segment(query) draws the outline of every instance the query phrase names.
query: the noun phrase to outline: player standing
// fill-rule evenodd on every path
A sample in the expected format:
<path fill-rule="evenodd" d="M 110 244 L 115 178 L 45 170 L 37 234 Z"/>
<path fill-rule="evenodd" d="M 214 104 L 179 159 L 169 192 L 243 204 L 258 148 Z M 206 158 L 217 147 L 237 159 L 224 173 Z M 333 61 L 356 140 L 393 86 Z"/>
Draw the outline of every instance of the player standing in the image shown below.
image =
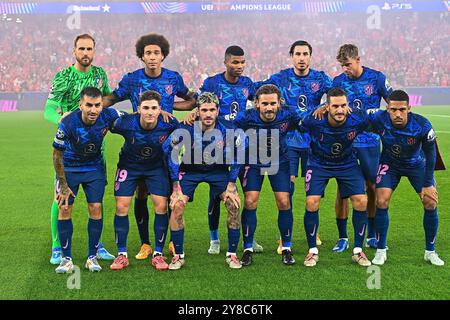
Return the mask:
<path fill-rule="evenodd" d="M 80 92 L 79 110 L 74 111 L 59 123 L 53 144 L 53 161 L 57 179 L 55 188 L 56 200 L 59 207 L 58 223 L 57 227 L 62 247 L 62 258 L 59 266 L 54 270 L 58 273 L 67 273 L 73 270 L 73 266 L 71 250 L 73 229 L 72 216 L 72 207 L 80 185 L 82 185 L 87 199 L 89 215 L 88 227 L 89 247 L 86 268 L 93 272 L 102 270 L 96 259 L 97 250 L 103 227 L 102 210 L 102 203 L 106 181 L 106 171 L 102 158 L 102 145 L 104 137 L 112 123 L 119 117 L 119 113 L 114 109 L 103 110 L 102 103 L 102 95 L 99 89 L 92 87 L 87 87 Z"/>
<path fill-rule="evenodd" d="M 263 84 L 272 84 L 277 85 L 281 92 L 286 105 L 305 109 L 311 111 L 319 106 L 322 98 L 332 86 L 332 79 L 322 71 L 317 71 L 310 68 L 312 53 L 312 47 L 308 42 L 301 40 L 297 40 L 291 46 L 289 52 L 292 64 L 292 68 L 285 69 L 273 75 L 268 79 L 264 81 L 256 83 L 257 88 Z M 299 166 L 299 161 L 301 158 L 301 177 L 305 176 L 310 139 L 308 134 L 293 130 L 287 134 L 288 153 L 290 165 L 290 184 L 291 188 L 290 193 L 291 201 L 291 205 L 294 205 L 292 200 L 295 187 L 295 181 L 298 176 Z M 278 254 L 281 254 L 281 241 L 279 241 Z M 321 243 L 318 235 L 317 237 L 317 245 Z"/>
<path fill-rule="evenodd" d="M 88 34 L 83 34 L 75 37 L 73 52 L 76 62 L 70 66 L 65 68 L 57 73 L 52 82 L 50 93 L 46 102 L 44 114 L 45 119 L 55 124 L 58 124 L 63 114 L 74 111 L 79 107 L 80 93 L 85 87 L 90 86 L 98 88 L 104 96 L 111 93 L 108 83 L 107 75 L 102 68 L 92 65 L 95 53 L 95 41 L 93 37 Z M 54 201 L 51 210 L 52 240 L 52 255 L 50 261 L 51 264 L 59 264 L 61 261 L 61 247 L 57 229 L 59 208 L 56 201 Z M 100 244 L 98 250 L 98 258 L 108 260 L 114 259 L 113 255 L 109 254 L 107 250 Z"/>
<path fill-rule="evenodd" d="M 148 34 L 139 38 L 135 45 L 137 57 L 144 63 L 145 67 L 124 75 L 118 86 L 111 95 L 105 97 L 104 102 L 105 108 L 118 102 L 126 100 L 130 100 L 134 113 L 138 108 L 140 95 L 145 91 L 152 90 L 158 92 L 161 96 L 161 110 L 171 114 L 173 110 L 192 110 L 195 105 L 195 101 L 194 94 L 189 91 L 179 73 L 162 67 L 162 64 L 169 54 L 170 50 L 170 44 L 164 36 L 157 34 Z M 153 250 L 150 245 L 148 223 L 149 223 L 149 215 L 147 205 L 147 189 L 143 181 L 138 184 L 134 206 L 134 211 L 141 241 L 141 248 L 135 259 L 145 259 L 152 254 Z M 174 102 L 176 96 L 185 100 Z"/>
<path fill-rule="evenodd" d="M 199 93 L 212 92 L 219 98 L 219 118 L 222 122 L 225 121 L 232 123 L 238 114 L 245 111 L 248 103 L 254 99 L 255 89 L 253 82 L 249 77 L 243 76 L 246 64 L 245 55 L 244 51 L 240 46 L 230 46 L 226 49 L 224 58 L 225 72 L 220 73 L 205 79 Z M 210 254 L 220 254 L 220 242 L 218 232 L 220 217 L 220 197 L 214 199 L 210 191 L 210 198 L 208 208 L 208 220 L 210 231 L 210 247 L 207 252 Z M 263 247 L 254 240 L 253 247 L 255 252 L 263 252 Z"/>
<path fill-rule="evenodd" d="M 173 188 L 171 200 L 172 213 L 170 219 L 171 234 L 175 250 L 175 254 L 168 269 L 176 270 L 184 266 L 184 218 L 185 204 L 193 199 L 195 190 L 200 182 L 208 183 L 213 197 L 223 200 L 227 209 L 228 243 L 228 249 L 226 255 L 226 261 L 230 268 L 237 269 L 243 267 L 236 255 L 240 234 L 240 200 L 235 182 L 241 167 L 234 160 L 235 151 L 239 137 L 233 139 L 231 145 L 227 137 L 227 129 L 231 129 L 229 122 L 218 119 L 219 111 L 219 100 L 215 94 L 210 92 L 204 92 L 197 99 L 199 118 L 200 122 L 196 122 L 194 126 L 186 125 L 181 126 L 182 130 L 175 131 L 170 138 L 165 142 L 164 146 L 169 159 L 169 166 Z M 180 164 L 179 157 L 183 149 L 186 156 Z M 196 152 L 201 152 L 201 162 L 196 162 Z M 215 148 L 211 149 L 211 143 L 215 143 Z M 202 147 L 196 149 L 196 145 Z"/>
<path fill-rule="evenodd" d="M 309 132 L 311 140 L 308 164 L 305 179 L 306 203 L 306 209 L 304 217 L 304 224 L 309 250 L 304 262 L 305 266 L 311 267 L 315 266 L 319 258 L 316 242 L 316 235 L 319 225 L 319 207 L 321 198 L 330 178 L 336 178 L 338 185 L 339 194 L 343 198 L 351 198 L 353 209 L 352 219 L 354 228 L 354 244 L 352 260 L 362 266 L 372 265 L 362 250 L 367 222 L 367 198 L 365 191 L 364 178 L 352 149 L 352 144 L 356 136 L 368 126 L 368 118 L 365 112 L 357 108 L 350 115 L 346 93 L 342 88 L 333 88 L 328 91 L 327 96 L 326 115 L 321 119 L 316 119 L 310 114 L 303 119 L 300 129 Z"/>
<path fill-rule="evenodd" d="M 356 46 L 352 44 L 345 44 L 340 47 L 336 58 L 342 67 L 343 73 L 334 78 L 333 83 L 333 87 L 341 87 L 346 91 L 350 108 L 360 108 L 364 110 L 380 107 L 381 98 L 386 99 L 393 90 L 383 73 L 363 66 Z M 380 154 L 380 137 L 374 133 L 364 132 L 357 136 L 354 142 L 354 147 L 365 178 L 367 187 L 366 190 L 368 197 L 368 225 L 366 245 L 368 247 L 376 248 L 375 230 L 374 226 L 375 208 L 375 182 Z M 348 248 L 347 224 L 348 212 L 348 202 L 337 195 L 336 202 L 336 218 L 339 234 L 339 239 L 332 251 L 342 252 Z"/>
<path fill-rule="evenodd" d="M 120 153 L 115 180 L 116 213 L 114 221 L 118 254 L 110 268 L 114 270 L 119 270 L 129 265 L 126 243 L 129 229 L 128 211 L 135 191 L 140 180 L 145 182 L 146 188 L 151 196 L 155 213 L 154 225 L 155 239 L 155 249 L 151 263 L 156 269 L 161 270 L 167 269 L 168 265 L 162 255 L 168 226 L 167 201 L 169 193 L 169 182 L 167 168 L 164 160 L 163 143 L 167 138 L 178 126 L 178 121 L 173 117 L 169 123 L 164 122 L 161 113 L 161 96 L 157 91 L 144 91 L 140 97 L 137 113 L 125 115 L 116 121 L 111 128 L 111 132 L 122 135 L 125 141 Z"/>
<path fill-rule="evenodd" d="M 423 225 L 425 233 L 425 250 L 424 259 L 434 265 L 443 266 L 445 262 L 440 259 L 435 250 L 435 246 L 438 227 L 438 214 L 437 210 L 438 194 L 434 177 L 434 172 L 436 160 L 436 136 L 431 124 L 425 117 L 411 112 L 408 94 L 401 90 L 395 90 L 390 94 L 387 110 L 378 112 L 371 115 L 371 124 L 374 130 L 380 134 L 383 148 L 378 172 L 376 189 L 377 203 L 375 222 L 378 241 L 376 254 L 371 263 L 378 265 L 383 265 L 387 259 L 386 242 L 389 223 L 388 210 L 392 195 L 402 177 L 407 177 L 423 203 L 424 210 Z"/>
<path fill-rule="evenodd" d="M 245 202 L 242 214 L 242 223 L 244 247 L 244 252 L 241 262 L 243 266 L 248 266 L 252 263 L 253 255 L 253 236 L 256 229 L 256 210 L 262 185 L 266 174 L 268 175 L 278 208 L 278 225 L 282 242 L 282 262 L 288 266 L 296 263 L 291 251 L 293 217 L 289 194 L 290 186 L 289 179 L 290 175 L 286 141 L 286 135 L 290 128 L 295 127 L 301 119 L 302 113 L 299 108 L 281 108 L 281 91 L 274 85 L 268 84 L 260 87 L 255 94 L 255 109 L 251 109 L 238 115 L 234 123 L 236 127 L 245 130 L 254 130 L 253 138 L 257 138 L 257 143 L 249 141 L 249 144 L 257 145 L 258 151 L 252 151 L 252 145 L 248 146 L 250 150 L 247 160 L 248 165 L 245 170 L 242 183 L 245 194 Z"/>

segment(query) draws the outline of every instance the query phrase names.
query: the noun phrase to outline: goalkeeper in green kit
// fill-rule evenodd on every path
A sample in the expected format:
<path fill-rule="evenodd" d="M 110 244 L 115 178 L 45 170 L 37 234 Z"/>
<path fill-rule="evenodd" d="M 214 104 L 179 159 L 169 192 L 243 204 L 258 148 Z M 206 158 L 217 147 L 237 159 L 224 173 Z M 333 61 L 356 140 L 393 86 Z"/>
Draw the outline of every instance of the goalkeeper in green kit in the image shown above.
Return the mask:
<path fill-rule="evenodd" d="M 108 83 L 107 75 L 101 67 L 91 65 L 95 51 L 95 41 L 93 37 L 87 34 L 83 34 L 76 37 L 73 52 L 76 62 L 57 73 L 52 82 L 52 86 L 45 107 L 44 118 L 53 123 L 58 124 L 63 114 L 74 111 L 79 108 L 80 93 L 85 87 L 90 86 L 98 88 L 105 97 L 112 93 Z M 59 210 L 57 202 L 54 199 L 51 211 L 52 241 L 52 255 L 50 261 L 51 264 L 60 264 L 61 260 L 61 248 L 58 236 L 58 218 Z M 97 258 L 107 260 L 113 260 L 115 257 L 106 250 L 101 243 L 98 243 Z"/>

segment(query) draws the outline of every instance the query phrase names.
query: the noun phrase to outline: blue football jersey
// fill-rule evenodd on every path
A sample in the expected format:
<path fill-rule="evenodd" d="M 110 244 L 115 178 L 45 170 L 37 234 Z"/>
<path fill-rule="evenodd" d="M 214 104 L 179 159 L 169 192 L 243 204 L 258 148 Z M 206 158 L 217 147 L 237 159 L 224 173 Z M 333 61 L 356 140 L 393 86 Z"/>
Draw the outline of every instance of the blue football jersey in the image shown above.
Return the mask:
<path fill-rule="evenodd" d="M 92 125 L 86 125 L 82 120 L 82 114 L 80 109 L 78 109 L 67 116 L 60 122 L 52 145 L 56 149 L 64 151 L 64 169 L 68 172 L 84 172 L 96 170 L 103 166 L 102 157 L 102 145 L 104 137 L 112 124 L 121 115 L 118 111 L 112 108 L 107 108 L 101 112 L 96 122 Z"/>
<path fill-rule="evenodd" d="M 132 105 L 133 111 L 136 112 L 139 105 L 139 98 L 142 93 L 146 91 L 151 90 L 158 92 L 162 96 L 161 105 L 161 109 L 172 114 L 173 110 L 174 100 L 175 96 L 182 97 L 186 96 L 188 92 L 188 89 L 179 73 L 168 69 L 163 68 L 160 76 L 153 78 L 145 74 L 145 69 L 143 68 L 130 73 L 126 74 L 119 83 L 117 88 L 113 92 L 118 101 L 130 100 Z"/>
<path fill-rule="evenodd" d="M 355 109 L 348 117 L 344 124 L 338 127 L 333 127 L 329 124 L 326 113 L 322 120 L 316 119 L 310 114 L 305 117 L 301 123 L 300 130 L 308 132 L 311 138 L 308 161 L 308 165 L 324 168 L 347 168 L 358 164 L 357 159 L 353 151 L 352 145 L 357 135 L 364 131 L 367 127 L 369 123 L 367 114 L 359 109 Z"/>
<path fill-rule="evenodd" d="M 233 127 L 230 121 L 219 119 L 216 123 L 215 130 L 208 133 L 203 133 L 201 129 L 201 124 L 197 121 L 193 126 L 180 124 L 179 129 L 176 130 L 164 144 L 164 150 L 168 157 L 169 171 L 173 181 L 177 181 L 179 172 L 199 172 L 204 173 L 219 170 L 229 171 L 229 181 L 235 182 L 237 178 L 241 165 L 237 164 L 237 150 L 243 142 L 242 137 L 235 137 Z M 173 158 L 181 154 L 183 155 L 181 165 L 179 157 L 176 162 Z M 174 149 L 176 154 L 172 154 Z"/>
<path fill-rule="evenodd" d="M 300 76 L 296 75 L 293 68 L 288 69 L 285 69 L 273 75 L 268 79 L 264 81 L 255 83 L 257 88 L 265 84 L 272 84 L 277 86 L 280 90 L 286 105 L 301 108 L 306 108 L 309 112 L 319 106 L 322 97 L 332 86 L 332 79 L 322 71 L 317 71 L 313 69 L 305 76 Z M 295 129 L 287 134 L 287 142 L 289 147 L 300 148 L 309 148 L 310 139 L 307 133 L 302 134 Z"/>
<path fill-rule="evenodd" d="M 140 124 L 140 114 L 132 114 L 126 115 L 116 121 L 111 128 L 111 132 L 119 134 L 123 136 L 125 141 L 119 155 L 119 160 L 118 167 L 123 168 L 143 171 L 153 169 L 164 165 L 164 154 L 162 145 L 169 136 L 178 126 L 178 122 L 175 118 L 171 119 L 169 123 L 165 123 L 161 114 L 158 118 L 158 122 L 155 128 L 151 130 L 144 130 Z"/>
<path fill-rule="evenodd" d="M 248 77 L 244 76 L 240 76 L 237 83 L 231 83 L 226 80 L 224 72 L 207 78 L 203 83 L 200 89 L 200 93 L 207 92 L 215 93 L 219 99 L 219 117 L 227 120 L 232 121 L 236 118 L 237 114 L 246 110 L 247 102 L 249 100 L 253 100 L 255 93 L 255 87 L 253 81 Z"/>
<path fill-rule="evenodd" d="M 248 147 L 246 159 L 246 164 L 253 164 L 264 167 L 278 164 L 275 161 L 277 158 L 279 163 L 288 162 L 287 145 L 287 141 L 286 137 L 289 130 L 297 128 L 299 123 L 306 112 L 298 108 L 286 107 L 279 110 L 274 120 L 270 122 L 265 122 L 260 118 L 258 109 L 250 109 L 245 112 L 238 115 L 234 122 L 235 127 L 246 131 Z M 273 130 L 278 133 L 278 137 L 274 136 Z M 265 163 L 270 157 L 271 163 Z M 279 154 L 273 158 L 274 153 Z M 250 129 L 255 129 L 252 134 Z M 268 159 L 261 159 L 263 157 Z"/>
<path fill-rule="evenodd" d="M 425 159 L 423 149 L 436 148 L 434 147 L 436 136 L 431 124 L 426 118 L 418 114 L 413 113 L 409 113 L 406 127 L 401 129 L 395 128 L 392 124 L 388 111 L 380 111 L 369 115 L 371 125 L 374 131 L 380 135 L 382 143 L 382 152 L 380 162 L 389 164 L 391 166 L 404 169 L 421 167 L 425 164 Z"/>
<path fill-rule="evenodd" d="M 386 77 L 382 72 L 371 69 L 367 67 L 363 67 L 363 74 L 358 78 L 355 79 L 348 77 L 344 72 L 333 79 L 333 87 L 341 87 L 346 91 L 348 98 L 349 106 L 352 108 L 359 108 L 363 110 L 376 108 L 380 108 L 381 98 L 387 99 L 390 94 L 393 90 Z M 373 133 L 368 133 L 366 132 L 359 135 L 355 141 L 354 146 L 357 147 L 379 147 L 379 136 Z"/>

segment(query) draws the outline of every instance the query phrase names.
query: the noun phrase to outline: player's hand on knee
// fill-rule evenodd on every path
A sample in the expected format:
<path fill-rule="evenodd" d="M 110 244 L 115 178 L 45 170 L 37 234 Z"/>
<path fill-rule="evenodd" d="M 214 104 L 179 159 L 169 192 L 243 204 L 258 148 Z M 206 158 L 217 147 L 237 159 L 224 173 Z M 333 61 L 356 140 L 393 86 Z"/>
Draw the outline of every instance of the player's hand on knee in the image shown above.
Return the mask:
<path fill-rule="evenodd" d="M 227 202 L 231 204 L 234 208 L 239 209 L 240 207 L 240 199 L 239 195 L 237 191 L 236 185 L 233 183 L 229 183 L 224 195 L 223 199 L 226 204 L 227 204 Z"/>
<path fill-rule="evenodd" d="M 195 110 L 188 114 L 182 121 L 182 123 L 189 125 L 193 125 L 195 121 L 198 117 L 198 111 L 196 108 Z"/>
<path fill-rule="evenodd" d="M 171 210 L 174 210 L 177 203 L 182 202 L 180 203 L 184 206 L 186 204 L 184 195 L 183 194 L 181 191 L 181 190 L 177 191 L 174 191 L 171 196 L 170 198 L 170 202 L 169 207 L 170 205 Z"/>
<path fill-rule="evenodd" d="M 62 208 L 66 210 L 68 209 L 69 204 L 69 200 L 70 196 L 74 197 L 75 199 L 75 196 L 71 189 L 66 185 L 61 185 L 60 190 L 60 191 L 56 196 L 56 200 L 60 209 Z"/>
<path fill-rule="evenodd" d="M 422 201 L 426 201 L 426 199 L 427 197 L 433 201 L 437 204 L 438 202 L 438 194 L 437 189 L 433 186 L 429 186 L 431 187 L 426 187 L 422 188 L 422 192 L 420 193 L 420 197 Z"/>

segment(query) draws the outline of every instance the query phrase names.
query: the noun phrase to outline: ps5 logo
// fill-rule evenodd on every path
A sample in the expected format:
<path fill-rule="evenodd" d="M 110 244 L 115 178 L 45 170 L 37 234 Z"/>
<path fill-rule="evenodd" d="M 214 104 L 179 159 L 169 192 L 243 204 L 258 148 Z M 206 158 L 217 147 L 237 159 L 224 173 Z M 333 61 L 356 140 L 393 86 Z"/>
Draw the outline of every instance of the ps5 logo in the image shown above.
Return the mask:
<path fill-rule="evenodd" d="M 413 8 L 411 3 L 394 3 L 388 4 L 390 3 L 385 2 L 383 7 L 380 9 L 385 10 L 410 10 Z"/>

